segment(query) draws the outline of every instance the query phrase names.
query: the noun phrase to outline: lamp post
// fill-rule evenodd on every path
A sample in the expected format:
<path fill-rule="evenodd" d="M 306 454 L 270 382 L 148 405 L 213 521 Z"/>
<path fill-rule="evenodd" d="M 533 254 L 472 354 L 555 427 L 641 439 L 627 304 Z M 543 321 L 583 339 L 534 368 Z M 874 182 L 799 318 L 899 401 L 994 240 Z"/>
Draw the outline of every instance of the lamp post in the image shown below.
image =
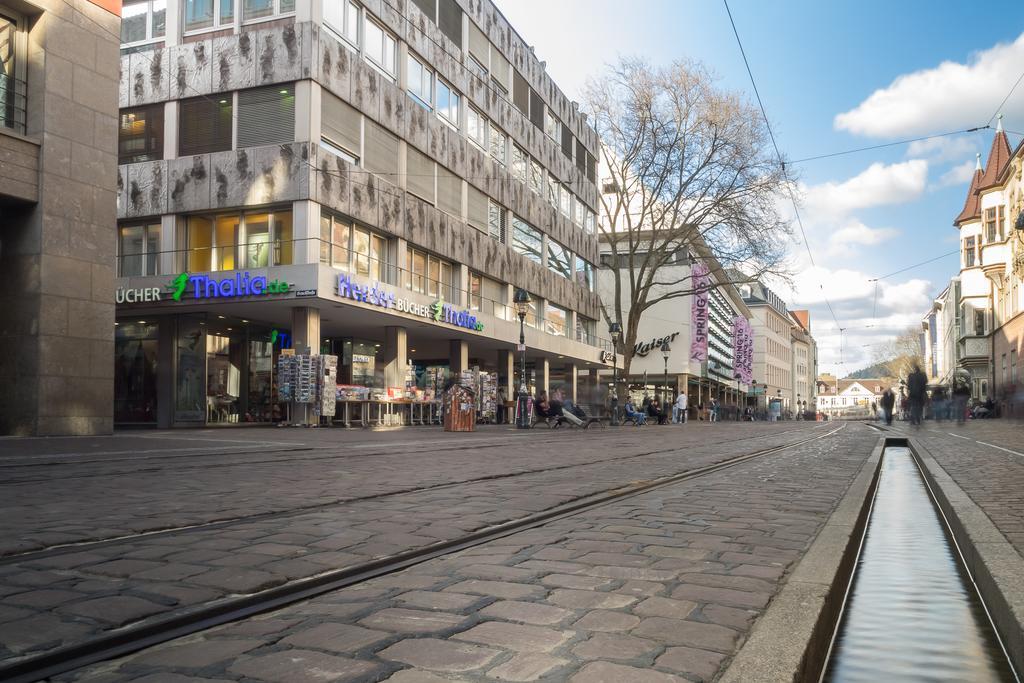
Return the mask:
<path fill-rule="evenodd" d="M 667 340 L 662 344 L 661 349 L 664 360 L 664 390 L 662 395 L 663 411 L 665 408 L 667 401 L 665 394 L 669 393 L 668 380 L 668 362 L 671 349 L 668 341 Z"/>
<path fill-rule="evenodd" d="M 517 415 L 516 426 L 520 429 L 526 429 L 530 427 L 531 418 L 529 414 L 526 375 L 525 319 L 532 301 L 530 294 L 525 289 L 517 289 L 514 294 L 513 302 L 515 310 L 520 322 L 519 349 L 521 353 L 521 381 L 517 398 Z"/>
<path fill-rule="evenodd" d="M 798 392 L 797 397 L 796 405 L 797 411 L 796 419 L 801 420 L 803 419 L 801 404 L 800 397 L 801 399 L 801 394 Z"/>
<path fill-rule="evenodd" d="M 619 426 L 617 389 L 618 391 L 617 376 L 617 354 L 622 328 L 620 323 L 612 321 L 609 325 L 609 332 L 612 338 L 613 349 L 612 353 L 613 359 L 613 379 L 612 390 L 610 400 L 611 415 L 610 426 Z"/>

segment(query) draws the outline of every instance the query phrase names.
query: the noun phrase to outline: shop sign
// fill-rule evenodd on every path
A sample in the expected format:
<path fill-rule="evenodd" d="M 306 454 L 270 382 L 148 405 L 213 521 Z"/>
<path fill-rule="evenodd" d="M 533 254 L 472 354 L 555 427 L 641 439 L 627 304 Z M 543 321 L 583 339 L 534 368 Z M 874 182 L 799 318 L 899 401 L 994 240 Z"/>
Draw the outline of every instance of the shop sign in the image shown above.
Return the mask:
<path fill-rule="evenodd" d="M 647 343 L 639 343 L 634 346 L 634 356 L 645 357 L 653 350 L 658 349 L 666 342 L 673 342 L 679 334 L 678 332 L 661 338 L 655 339 Z"/>
<path fill-rule="evenodd" d="M 115 301 L 118 304 L 161 301 L 161 292 L 159 288 L 122 288 L 117 289 L 115 293 Z"/>
<path fill-rule="evenodd" d="M 294 295 L 298 298 L 307 297 L 313 297 L 317 296 L 317 289 L 303 289 L 301 290 L 296 290 Z"/>
<path fill-rule="evenodd" d="M 470 312 L 465 310 L 461 311 L 440 299 L 429 305 L 420 304 L 404 298 L 400 298 L 377 283 L 370 285 L 361 285 L 352 281 L 350 275 L 340 274 L 337 279 L 337 294 L 341 297 L 383 308 L 389 309 L 476 331 L 483 331 L 484 325 Z"/>
<path fill-rule="evenodd" d="M 613 362 L 615 358 L 614 354 L 611 352 L 603 349 L 600 353 L 600 362 L 604 363 Z"/>
<path fill-rule="evenodd" d="M 252 296 L 259 296 L 288 293 L 291 287 L 289 283 L 275 279 L 269 282 L 267 276 L 253 276 L 247 271 L 243 273 L 237 272 L 232 276 L 221 278 L 215 278 L 208 275 L 191 275 L 187 272 L 182 273 L 174 279 L 170 285 L 172 291 L 171 298 L 175 301 L 180 301 L 187 288 L 191 285 L 193 299 L 230 298 Z"/>

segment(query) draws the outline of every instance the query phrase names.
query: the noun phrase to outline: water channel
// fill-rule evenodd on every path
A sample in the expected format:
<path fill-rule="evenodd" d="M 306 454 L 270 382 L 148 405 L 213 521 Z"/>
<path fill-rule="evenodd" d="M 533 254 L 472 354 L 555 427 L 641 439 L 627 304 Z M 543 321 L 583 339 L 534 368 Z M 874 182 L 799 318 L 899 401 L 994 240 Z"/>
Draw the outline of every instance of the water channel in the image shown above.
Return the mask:
<path fill-rule="evenodd" d="M 874 505 L 848 600 L 823 680 L 833 683 L 879 683 L 967 681 L 980 683 L 1017 681 L 974 586 L 948 536 L 908 447 L 887 447 L 884 453 Z"/>

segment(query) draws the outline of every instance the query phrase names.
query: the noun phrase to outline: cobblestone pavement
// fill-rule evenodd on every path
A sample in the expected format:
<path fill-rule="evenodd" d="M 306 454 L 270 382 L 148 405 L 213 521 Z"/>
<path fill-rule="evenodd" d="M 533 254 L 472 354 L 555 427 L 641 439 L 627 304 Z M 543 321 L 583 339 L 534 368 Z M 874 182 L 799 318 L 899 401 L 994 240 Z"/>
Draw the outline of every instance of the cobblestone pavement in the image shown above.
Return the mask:
<path fill-rule="evenodd" d="M 978 420 L 959 425 L 949 422 L 941 423 L 927 422 L 918 430 L 905 425 L 897 425 L 894 430 L 915 437 L 956 482 L 987 515 L 1017 551 L 1024 558 L 1024 423 L 1005 420 Z"/>
<path fill-rule="evenodd" d="M 216 524 L 63 547 L 0 558 L 0 659 L 9 661 L 87 639 L 105 631 L 158 618 L 235 595 L 249 594 L 294 580 L 464 535 L 468 531 L 518 518 L 629 482 L 666 476 L 772 446 L 787 444 L 825 432 L 834 426 L 797 423 L 769 425 L 762 423 L 583 431 L 540 431 L 488 430 L 458 437 L 435 430 L 380 433 L 382 440 L 339 445 L 334 430 L 302 432 L 304 441 L 289 445 L 260 443 L 255 431 L 245 453 L 218 451 L 194 455 L 166 452 L 143 454 L 133 459 L 129 450 L 83 451 L 67 445 L 59 454 L 39 455 L 37 465 L 25 467 L 26 456 L 8 453 L 0 462 L 6 480 L 0 487 L 0 516 L 6 549 L 31 550 L 45 543 L 106 539 L 144 531 L 227 519 Z"/>
<path fill-rule="evenodd" d="M 572 681 L 580 683 L 664 683 L 711 680 L 726 666 L 785 579 L 786 574 L 814 538 L 876 445 L 879 433 L 854 423 L 833 436 L 747 462 L 723 471 L 630 498 L 251 619 L 233 623 L 58 678 L 91 683 L 209 681 L 390 681 L 394 683 L 439 683 L 443 681 Z"/>

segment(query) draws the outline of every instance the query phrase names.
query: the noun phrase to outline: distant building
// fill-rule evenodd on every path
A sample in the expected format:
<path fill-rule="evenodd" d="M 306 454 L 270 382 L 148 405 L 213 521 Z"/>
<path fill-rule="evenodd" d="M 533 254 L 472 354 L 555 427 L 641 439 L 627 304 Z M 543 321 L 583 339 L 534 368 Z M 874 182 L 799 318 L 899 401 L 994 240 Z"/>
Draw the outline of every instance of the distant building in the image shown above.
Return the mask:
<path fill-rule="evenodd" d="M 802 410 L 813 409 L 816 404 L 815 399 L 817 368 L 817 348 L 815 340 L 811 334 L 810 313 L 806 310 L 794 310 L 789 312 L 793 322 L 791 330 L 792 358 L 792 384 L 791 393 L 799 404 L 797 409 Z"/>
<path fill-rule="evenodd" d="M 744 302 L 753 313 L 752 322 L 755 340 L 754 365 L 754 382 L 765 388 L 765 395 L 768 400 L 781 399 L 783 411 L 793 411 L 795 399 L 793 361 L 793 343 L 792 330 L 794 321 L 781 297 L 760 282 L 739 286 Z M 762 402 L 761 409 L 766 407 Z"/>
<path fill-rule="evenodd" d="M 877 406 L 885 389 L 892 385 L 892 380 L 871 378 L 863 379 L 836 379 L 830 375 L 817 378 L 816 387 L 817 394 L 816 399 L 817 410 L 831 418 L 846 416 L 869 416 Z"/>

